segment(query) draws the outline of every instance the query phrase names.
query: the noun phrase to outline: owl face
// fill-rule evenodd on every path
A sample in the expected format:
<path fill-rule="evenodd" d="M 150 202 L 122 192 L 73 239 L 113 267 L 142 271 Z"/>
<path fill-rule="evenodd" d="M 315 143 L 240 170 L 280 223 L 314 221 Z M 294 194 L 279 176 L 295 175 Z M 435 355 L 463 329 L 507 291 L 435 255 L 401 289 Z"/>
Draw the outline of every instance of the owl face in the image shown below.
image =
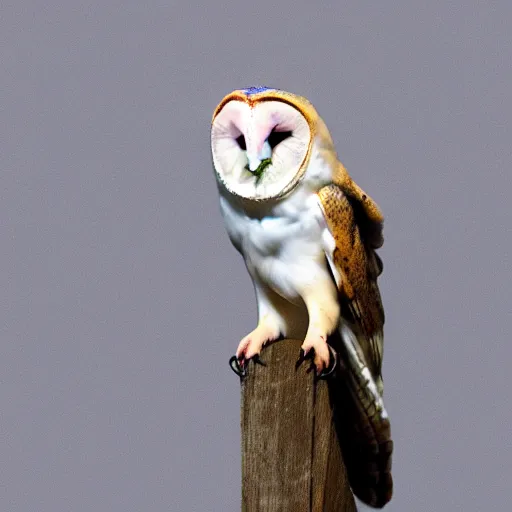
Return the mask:
<path fill-rule="evenodd" d="M 317 114 L 309 102 L 304 98 L 282 91 L 265 88 L 250 88 L 231 92 L 223 99 L 214 112 L 211 131 L 211 146 L 214 166 L 217 179 L 230 193 L 243 198 L 261 201 L 283 197 L 298 184 L 306 169 L 311 152 Z"/>

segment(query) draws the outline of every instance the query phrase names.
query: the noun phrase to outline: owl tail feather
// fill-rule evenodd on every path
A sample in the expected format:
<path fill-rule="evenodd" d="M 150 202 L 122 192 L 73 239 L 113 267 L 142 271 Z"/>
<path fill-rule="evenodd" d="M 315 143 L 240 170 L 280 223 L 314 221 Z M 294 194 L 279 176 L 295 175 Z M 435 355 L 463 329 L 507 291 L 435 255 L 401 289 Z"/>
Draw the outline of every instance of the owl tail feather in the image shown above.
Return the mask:
<path fill-rule="evenodd" d="M 343 324 L 330 342 L 338 352 L 340 357 L 340 368 L 330 383 L 331 399 L 334 405 L 334 420 L 347 471 L 349 482 L 354 493 L 361 501 L 374 508 L 381 508 L 392 499 L 393 483 L 391 472 L 391 464 L 393 445 L 390 429 L 390 422 L 377 383 L 371 374 L 356 337 L 349 327 Z"/>

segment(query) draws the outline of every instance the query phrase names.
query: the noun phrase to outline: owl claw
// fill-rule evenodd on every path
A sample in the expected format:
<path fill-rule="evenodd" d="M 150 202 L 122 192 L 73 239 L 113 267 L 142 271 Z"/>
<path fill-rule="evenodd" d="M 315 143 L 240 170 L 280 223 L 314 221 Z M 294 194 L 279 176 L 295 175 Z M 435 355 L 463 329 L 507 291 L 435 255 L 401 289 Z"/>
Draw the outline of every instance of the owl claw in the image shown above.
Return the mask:
<path fill-rule="evenodd" d="M 297 370 L 307 358 L 312 360 L 312 355 L 313 355 L 311 351 L 307 353 L 301 348 L 299 354 L 299 356 L 295 364 L 295 369 Z M 309 372 L 310 370 L 311 369 L 306 370 Z"/>
<path fill-rule="evenodd" d="M 235 373 L 241 378 L 245 377 L 247 375 L 247 371 L 244 367 L 243 360 L 239 360 L 236 355 L 234 355 L 230 358 L 229 363 L 230 367 L 233 371 Z"/>
<path fill-rule="evenodd" d="M 334 372 L 337 366 L 338 358 L 337 352 L 329 345 L 328 346 L 330 353 L 330 357 L 328 366 L 319 374 L 318 373 L 318 378 L 321 379 L 326 379 L 330 377 Z"/>
<path fill-rule="evenodd" d="M 265 367 L 268 365 L 261 359 L 259 354 L 255 354 L 251 359 L 255 362 L 253 363 L 258 364 Z"/>
<path fill-rule="evenodd" d="M 313 328 L 307 334 L 302 347 L 306 352 L 312 355 L 316 369 L 316 373 L 320 374 L 323 370 L 329 366 L 330 358 L 330 354 L 327 341 L 327 335 Z"/>
<path fill-rule="evenodd" d="M 239 357 L 235 355 L 232 356 L 229 361 L 229 364 L 232 370 L 241 378 L 245 377 L 247 374 L 248 363 L 252 360 L 256 364 L 266 367 L 267 365 L 261 358 L 259 354 L 256 354 L 250 358 L 246 359 L 243 355 Z"/>
<path fill-rule="evenodd" d="M 320 372 L 316 371 L 317 378 L 322 379 L 326 379 L 332 375 L 337 365 L 337 360 L 338 360 L 336 351 L 329 345 L 328 346 L 330 353 L 329 364 Z M 309 373 L 317 368 L 314 362 L 315 357 L 315 353 L 314 348 L 311 349 L 306 353 L 301 347 L 298 358 L 295 365 L 296 371 L 306 359 L 310 359 L 310 367 L 305 371 Z"/>
<path fill-rule="evenodd" d="M 312 349 L 307 352 L 305 352 L 301 347 L 299 354 L 299 356 L 295 364 L 295 368 L 297 371 L 304 361 L 309 360 L 309 366 L 306 371 L 308 374 L 316 369 L 316 367 L 314 361 L 314 355 L 315 357 L 314 349 Z"/>

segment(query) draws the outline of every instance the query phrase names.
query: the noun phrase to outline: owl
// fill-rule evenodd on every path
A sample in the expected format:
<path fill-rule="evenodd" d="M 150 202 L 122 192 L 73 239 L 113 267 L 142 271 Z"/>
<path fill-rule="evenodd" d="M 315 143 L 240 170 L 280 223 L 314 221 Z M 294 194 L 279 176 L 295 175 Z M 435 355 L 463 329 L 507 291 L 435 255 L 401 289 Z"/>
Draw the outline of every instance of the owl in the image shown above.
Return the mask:
<path fill-rule="evenodd" d="M 243 257 L 255 289 L 258 314 L 258 325 L 240 341 L 236 351 L 236 362 L 243 371 L 250 361 L 261 362 L 259 355 L 264 346 L 283 337 L 303 340 L 299 361 L 309 360 L 320 378 L 331 372 L 336 354 L 340 360 L 332 384 L 341 426 L 339 434 L 350 483 L 355 494 L 370 506 L 381 508 L 392 498 L 391 464 L 392 445 L 389 419 L 382 399 L 383 383 L 381 376 L 384 314 L 377 279 L 383 268 L 382 261 L 375 251 L 383 245 L 383 216 L 377 204 L 351 178 L 339 159 L 327 127 L 310 102 L 303 97 L 281 90 L 264 87 L 251 87 L 233 91 L 222 99 L 214 111 L 211 128 L 211 149 L 222 214 L 230 240 Z"/>

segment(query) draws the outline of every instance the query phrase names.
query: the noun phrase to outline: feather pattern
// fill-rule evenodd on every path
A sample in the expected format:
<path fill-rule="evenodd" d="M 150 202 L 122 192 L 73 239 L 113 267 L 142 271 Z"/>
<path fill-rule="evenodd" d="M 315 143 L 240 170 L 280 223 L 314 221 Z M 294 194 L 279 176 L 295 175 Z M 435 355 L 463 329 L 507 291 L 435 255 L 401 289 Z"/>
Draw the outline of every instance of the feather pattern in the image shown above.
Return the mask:
<path fill-rule="evenodd" d="M 327 226 L 336 244 L 328 259 L 340 277 L 338 288 L 342 305 L 347 313 L 346 317 L 354 326 L 374 378 L 381 382 L 380 376 L 382 363 L 384 312 L 376 279 L 380 272 L 374 248 L 377 243 L 381 244 L 382 234 L 370 219 L 356 218 L 357 200 L 349 197 L 338 184 L 333 183 L 322 188 L 317 194 L 326 220 Z M 369 228 L 365 233 L 365 221 Z M 368 195 L 366 202 L 370 202 Z"/>
<path fill-rule="evenodd" d="M 383 352 L 383 336 L 384 314 L 377 279 L 382 271 L 382 262 L 373 249 L 382 245 L 382 217 L 375 203 L 363 192 L 338 179 L 338 183 L 333 183 L 320 189 L 318 197 L 333 242 L 326 245 L 326 255 L 338 288 L 342 314 L 339 331 L 332 336 L 330 341 L 340 354 L 343 370 L 332 388 L 337 411 L 343 415 L 343 420 L 337 421 L 338 433 L 343 452 L 352 489 L 357 496 L 371 506 L 381 508 L 391 499 L 393 486 L 391 471 L 391 459 L 393 448 L 389 418 L 382 399 L 383 387 L 381 372 Z"/>

